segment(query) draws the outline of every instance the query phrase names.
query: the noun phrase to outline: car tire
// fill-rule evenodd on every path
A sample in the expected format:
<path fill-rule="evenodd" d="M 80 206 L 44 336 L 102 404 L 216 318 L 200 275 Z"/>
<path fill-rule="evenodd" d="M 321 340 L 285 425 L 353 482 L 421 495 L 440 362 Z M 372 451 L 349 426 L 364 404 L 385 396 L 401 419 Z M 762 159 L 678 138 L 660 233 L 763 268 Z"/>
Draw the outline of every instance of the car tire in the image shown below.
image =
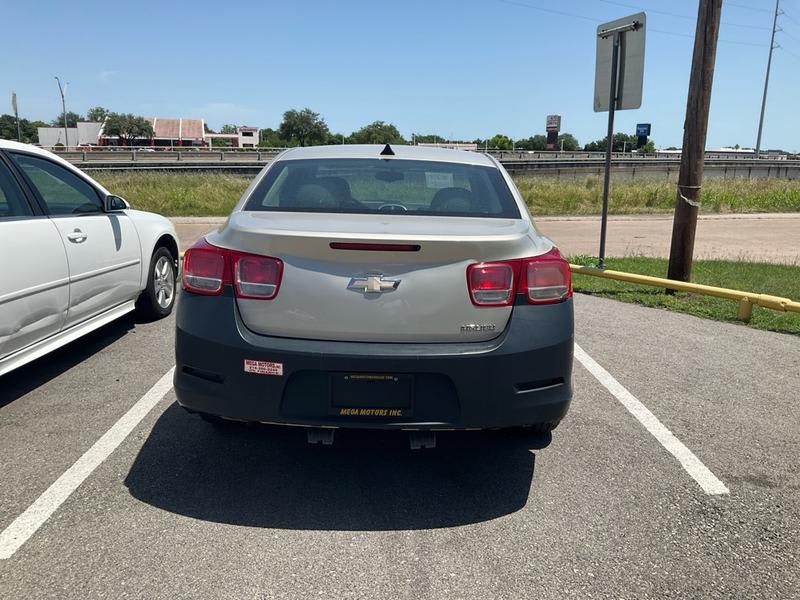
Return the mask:
<path fill-rule="evenodd" d="M 151 320 L 157 320 L 168 316 L 173 311 L 177 289 L 177 277 L 176 258 L 166 247 L 160 246 L 154 251 L 148 269 L 148 276 L 146 288 L 141 294 L 136 303 L 137 310 L 141 317 Z"/>

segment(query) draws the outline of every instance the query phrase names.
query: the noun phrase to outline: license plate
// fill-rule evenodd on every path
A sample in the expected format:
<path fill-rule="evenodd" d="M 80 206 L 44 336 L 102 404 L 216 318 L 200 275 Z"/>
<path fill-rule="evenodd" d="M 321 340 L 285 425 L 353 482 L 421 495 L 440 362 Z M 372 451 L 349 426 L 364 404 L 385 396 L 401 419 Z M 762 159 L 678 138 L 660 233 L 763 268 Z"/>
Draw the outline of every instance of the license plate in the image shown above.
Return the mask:
<path fill-rule="evenodd" d="M 411 416 L 413 409 L 413 398 L 414 380 L 413 375 L 401 374 L 347 373 L 335 373 L 330 375 L 330 393 L 329 414 L 347 417 L 362 417 L 393 418 Z"/>

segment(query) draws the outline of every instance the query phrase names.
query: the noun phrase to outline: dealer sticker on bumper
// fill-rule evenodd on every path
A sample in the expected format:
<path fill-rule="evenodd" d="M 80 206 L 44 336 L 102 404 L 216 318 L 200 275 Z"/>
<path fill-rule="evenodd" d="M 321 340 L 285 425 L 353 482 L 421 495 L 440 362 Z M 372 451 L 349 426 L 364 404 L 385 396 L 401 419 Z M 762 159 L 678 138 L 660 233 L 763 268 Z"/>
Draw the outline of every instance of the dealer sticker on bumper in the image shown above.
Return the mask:
<path fill-rule="evenodd" d="M 283 363 L 244 359 L 244 371 L 250 373 L 262 375 L 283 376 Z"/>

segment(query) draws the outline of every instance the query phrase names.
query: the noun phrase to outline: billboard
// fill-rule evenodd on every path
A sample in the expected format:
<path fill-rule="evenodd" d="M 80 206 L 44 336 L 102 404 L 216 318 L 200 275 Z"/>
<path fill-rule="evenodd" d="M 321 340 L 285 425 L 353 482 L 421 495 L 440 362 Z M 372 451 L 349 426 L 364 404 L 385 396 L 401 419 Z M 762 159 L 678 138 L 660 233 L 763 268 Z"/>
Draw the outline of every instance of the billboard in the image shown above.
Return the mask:
<path fill-rule="evenodd" d="M 636 125 L 636 136 L 643 137 L 649 137 L 651 132 L 651 123 L 641 123 Z"/>
<path fill-rule="evenodd" d="M 561 125 L 561 115 L 548 115 L 546 119 L 546 132 L 559 132 Z"/>

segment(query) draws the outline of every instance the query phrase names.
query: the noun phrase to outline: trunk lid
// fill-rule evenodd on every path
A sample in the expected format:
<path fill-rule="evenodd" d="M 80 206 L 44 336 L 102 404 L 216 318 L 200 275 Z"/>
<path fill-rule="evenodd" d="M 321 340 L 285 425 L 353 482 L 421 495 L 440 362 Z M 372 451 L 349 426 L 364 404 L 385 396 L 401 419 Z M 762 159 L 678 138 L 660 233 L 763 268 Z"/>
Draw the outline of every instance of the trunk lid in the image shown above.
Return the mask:
<path fill-rule="evenodd" d="M 285 263 L 279 294 L 271 301 L 237 298 L 238 309 L 247 328 L 259 334 L 306 339 L 382 342 L 444 342 L 481 341 L 497 337 L 507 325 L 513 307 L 477 307 L 472 304 L 467 287 L 466 270 L 471 263 L 535 256 L 550 249 L 545 240 L 538 241 L 529 222 L 521 219 L 395 215 L 336 214 L 244 211 L 233 213 L 224 227 L 206 236 L 209 242 L 220 247 L 279 258 Z M 391 251 L 332 249 L 331 244 L 402 244 L 418 246 L 417 251 Z"/>

